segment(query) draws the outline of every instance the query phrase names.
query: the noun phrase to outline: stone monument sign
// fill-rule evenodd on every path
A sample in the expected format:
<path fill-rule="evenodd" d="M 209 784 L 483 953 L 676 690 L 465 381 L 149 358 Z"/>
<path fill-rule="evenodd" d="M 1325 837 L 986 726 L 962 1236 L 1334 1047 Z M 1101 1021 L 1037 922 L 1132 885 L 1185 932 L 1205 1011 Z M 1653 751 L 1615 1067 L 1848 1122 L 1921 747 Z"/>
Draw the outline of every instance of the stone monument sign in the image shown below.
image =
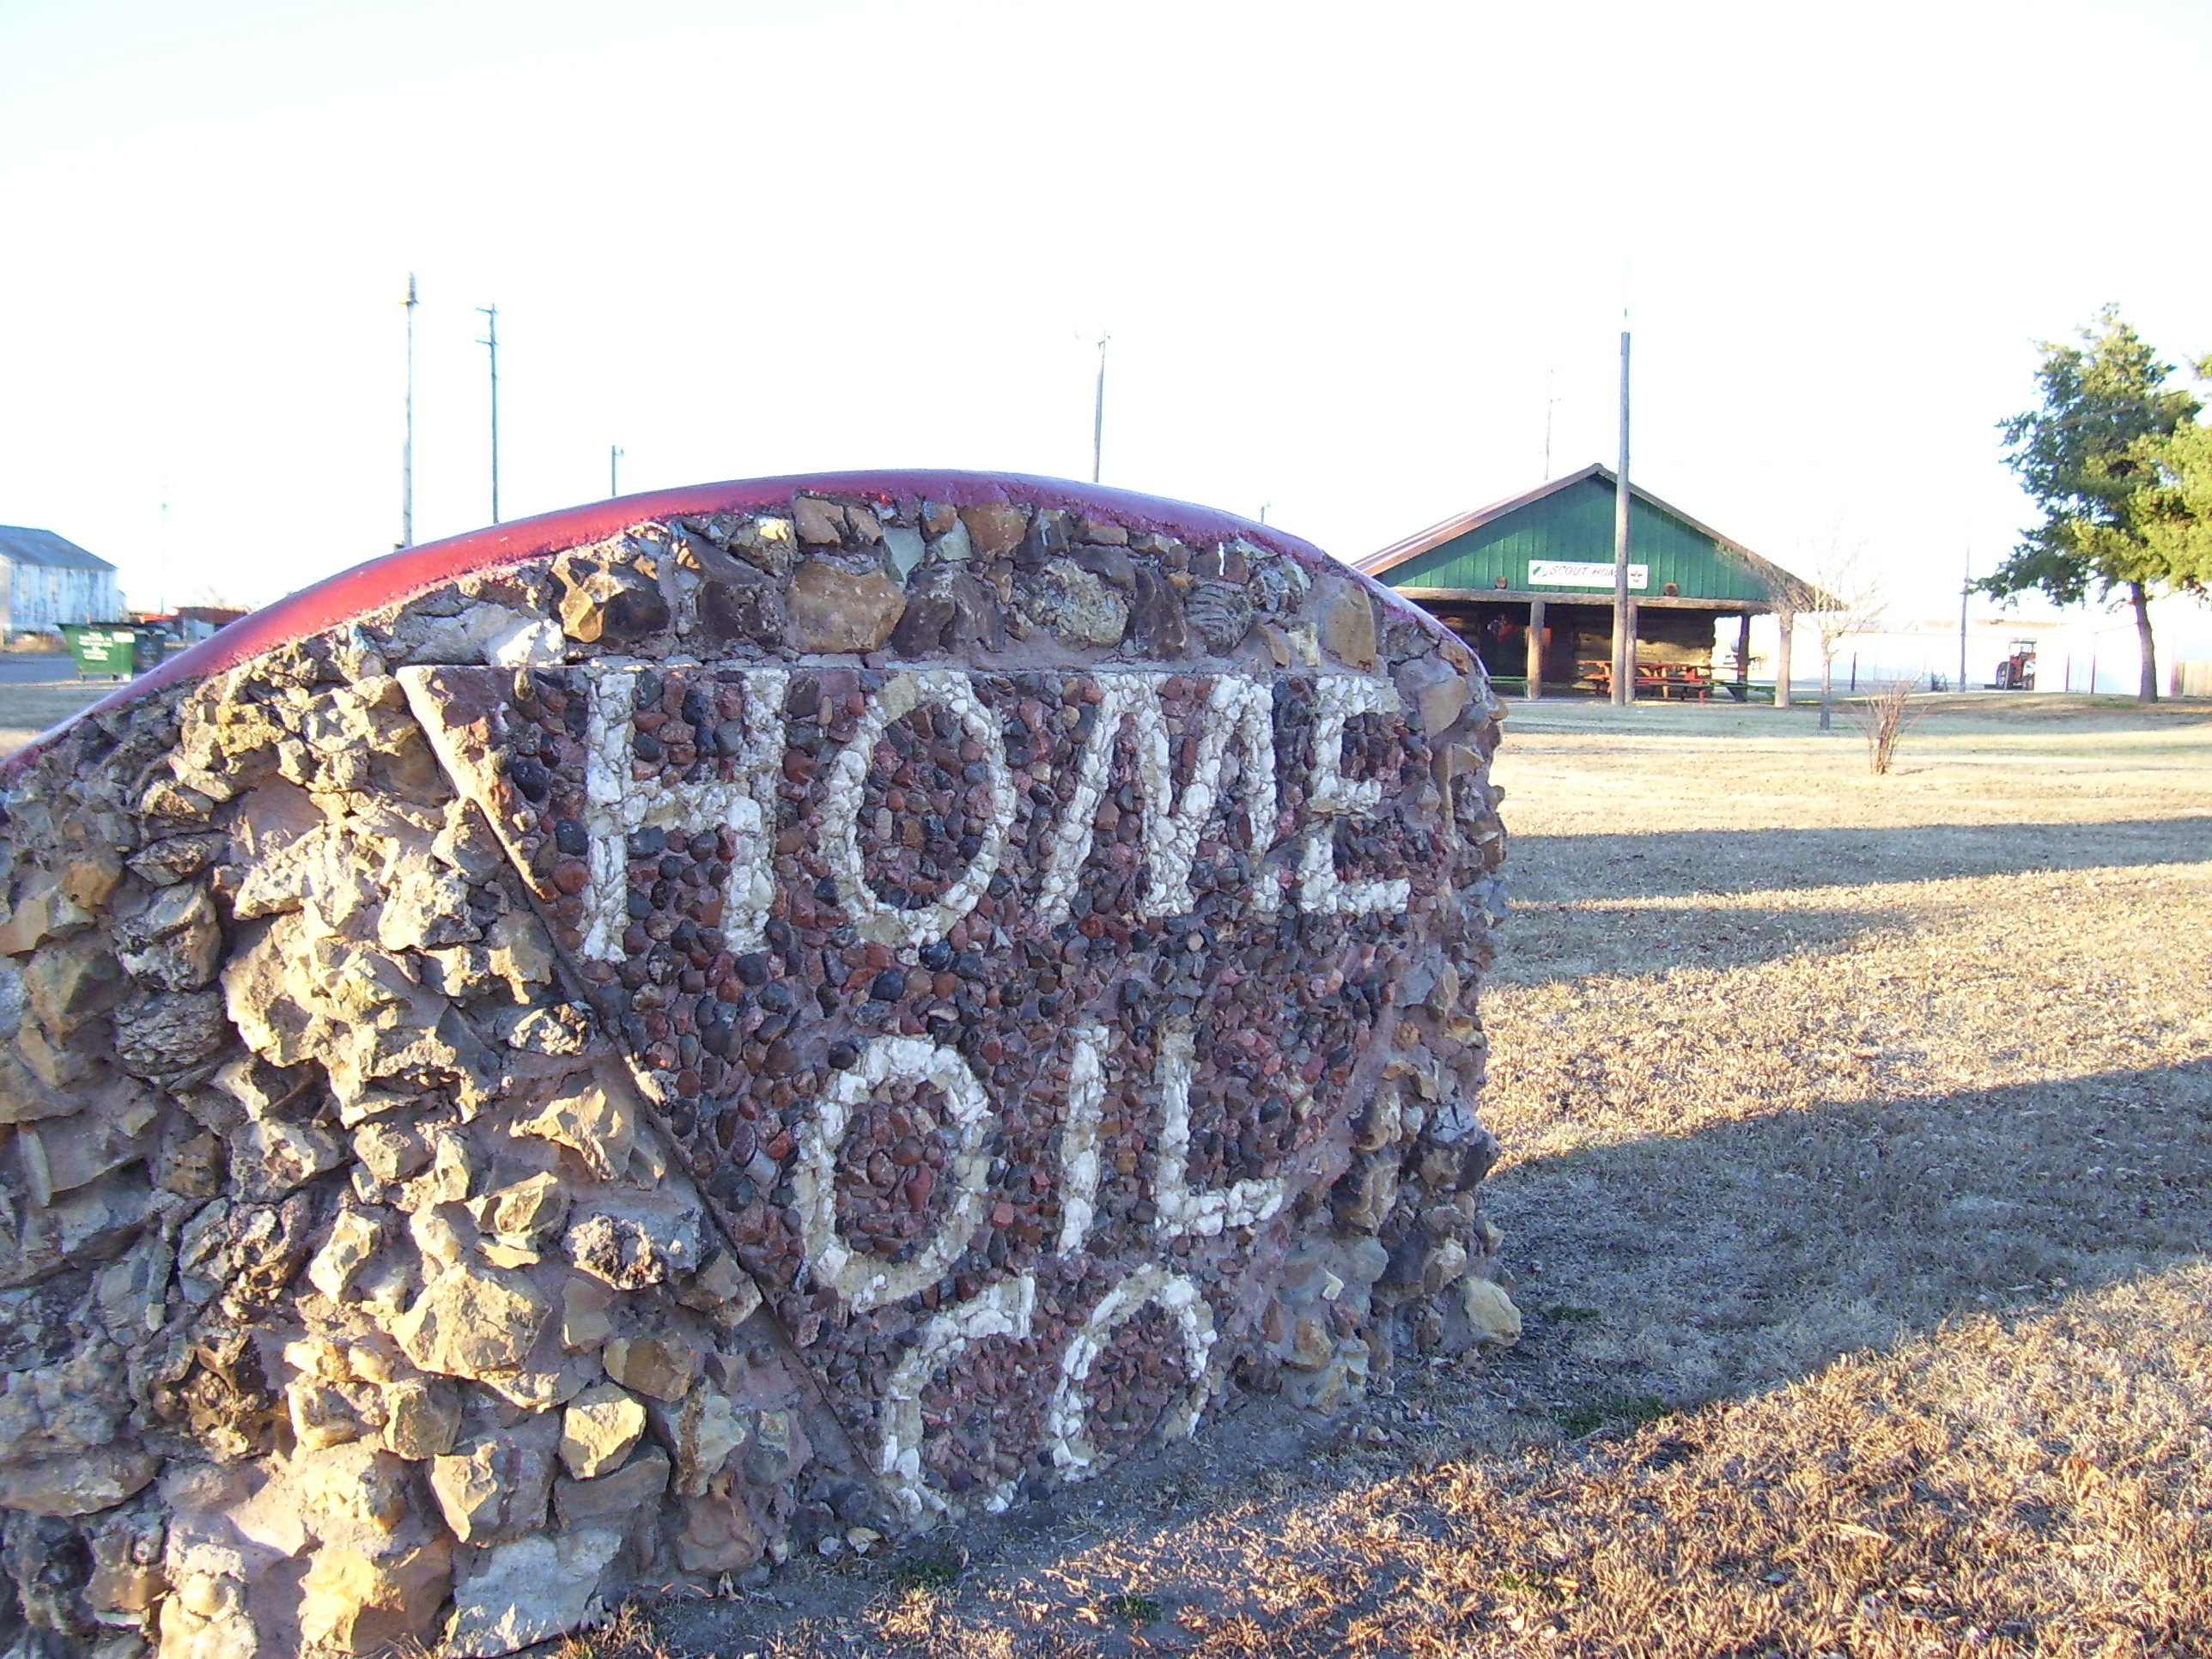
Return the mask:
<path fill-rule="evenodd" d="M 1043 479 L 963 474 L 860 474 L 702 487 L 583 508 L 382 558 L 234 625 L 8 763 L 0 934 L 0 1642 L 33 1655 L 366 1653 L 400 1642 L 491 1656 L 572 1629 L 629 1585 L 757 1581 L 795 1552 L 832 1554 L 1030 1500 L 1199 1425 L 1231 1391 L 1326 1412 L 1406 1355 L 1511 1336 L 1476 1190 L 1495 1150 L 1474 1114 L 1485 1050 L 1474 1009 L 1503 842 L 1486 774 L 1499 711 L 1472 655 L 1432 621 L 1291 537 L 1200 508 Z"/>

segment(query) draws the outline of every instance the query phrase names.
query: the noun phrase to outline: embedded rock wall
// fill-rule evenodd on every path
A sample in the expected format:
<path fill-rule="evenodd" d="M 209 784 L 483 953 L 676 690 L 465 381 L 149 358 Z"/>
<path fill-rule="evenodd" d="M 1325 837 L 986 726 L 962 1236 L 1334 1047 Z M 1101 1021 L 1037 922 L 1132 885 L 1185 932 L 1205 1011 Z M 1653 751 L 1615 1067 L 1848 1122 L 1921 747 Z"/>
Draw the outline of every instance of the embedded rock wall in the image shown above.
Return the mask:
<path fill-rule="evenodd" d="M 629 1583 L 756 1582 L 794 1551 L 830 1554 L 1035 1496 L 1197 1425 L 1231 1389 L 1326 1412 L 1405 1355 L 1512 1337 L 1475 1189 L 1494 1152 L 1474 1112 L 1485 1048 L 1474 1008 L 1503 842 L 1486 773 L 1499 708 L 1462 645 L 1388 593 L 1278 532 L 1176 505 L 1035 479 L 884 475 L 703 489 L 545 520 L 385 560 L 259 615 L 54 737 L 7 775 L 0 1047 L 0 1647 L 27 1655 L 366 1653 L 401 1641 L 491 1656 L 572 1629 Z"/>

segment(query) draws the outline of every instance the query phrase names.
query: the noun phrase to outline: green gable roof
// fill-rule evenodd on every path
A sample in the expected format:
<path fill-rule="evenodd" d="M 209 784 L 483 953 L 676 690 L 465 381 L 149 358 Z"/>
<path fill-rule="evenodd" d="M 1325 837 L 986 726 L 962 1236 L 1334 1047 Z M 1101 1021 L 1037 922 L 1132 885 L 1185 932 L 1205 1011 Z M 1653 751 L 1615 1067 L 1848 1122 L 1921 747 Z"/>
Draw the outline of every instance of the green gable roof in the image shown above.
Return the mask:
<path fill-rule="evenodd" d="M 1395 588 L 1486 592 L 1500 587 L 1567 599 L 1579 592 L 1609 599 L 1613 550 L 1614 474 L 1595 465 L 1534 490 L 1431 527 L 1358 562 L 1358 568 Z M 1648 568 L 1648 580 L 1635 597 L 1659 597 L 1672 582 L 1682 598 L 1765 609 L 1793 579 L 1788 573 L 1632 484 L 1630 562 Z M 1531 580 L 1532 561 L 1605 566 L 1605 574 L 1587 586 Z"/>

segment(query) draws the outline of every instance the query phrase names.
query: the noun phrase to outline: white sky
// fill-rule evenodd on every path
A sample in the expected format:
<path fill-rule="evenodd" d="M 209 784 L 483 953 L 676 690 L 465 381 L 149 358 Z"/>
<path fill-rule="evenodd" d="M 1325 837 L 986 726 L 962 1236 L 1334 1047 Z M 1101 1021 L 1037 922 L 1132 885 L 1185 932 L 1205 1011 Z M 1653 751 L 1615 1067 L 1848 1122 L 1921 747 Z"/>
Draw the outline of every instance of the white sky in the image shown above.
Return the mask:
<path fill-rule="evenodd" d="M 1905 615 L 1945 615 L 1966 547 L 1987 570 L 2027 514 L 1998 459 L 1992 423 L 2033 401 L 2033 340 L 2063 336 L 2111 299 L 2174 362 L 2212 348 L 2212 220 L 2174 194 L 2196 173 L 2212 15 L 2203 3 L 1498 4 L 669 3 L 0 0 L 0 521 L 47 526 L 118 562 L 132 604 L 264 600 L 388 548 L 398 538 L 404 282 L 418 273 L 416 539 L 463 532 L 489 519 L 483 304 L 501 307 L 503 515 L 513 519 L 605 494 L 609 445 L 624 447 L 623 489 L 810 469 L 934 464 L 1088 476 L 1094 355 L 1076 332 L 1111 330 L 1106 481 L 1257 514 L 1350 557 L 1541 477 L 1547 374 L 1556 371 L 1554 471 L 1612 457 L 1616 337 L 1625 299 L 1636 331 L 1636 477 L 1656 493 L 1786 563 L 1832 533 L 1867 541 Z"/>

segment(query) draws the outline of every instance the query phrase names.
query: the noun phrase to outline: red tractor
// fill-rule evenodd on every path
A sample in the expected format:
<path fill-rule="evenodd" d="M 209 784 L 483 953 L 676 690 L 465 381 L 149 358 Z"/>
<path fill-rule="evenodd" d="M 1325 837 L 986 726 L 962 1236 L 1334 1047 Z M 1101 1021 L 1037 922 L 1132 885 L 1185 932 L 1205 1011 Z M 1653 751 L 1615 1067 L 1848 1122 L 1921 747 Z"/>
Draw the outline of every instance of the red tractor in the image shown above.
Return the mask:
<path fill-rule="evenodd" d="M 2032 690 L 2035 682 L 2035 644 L 2030 640 L 2014 640 L 2008 643 L 2008 654 L 1998 663 L 1992 689 Z"/>

